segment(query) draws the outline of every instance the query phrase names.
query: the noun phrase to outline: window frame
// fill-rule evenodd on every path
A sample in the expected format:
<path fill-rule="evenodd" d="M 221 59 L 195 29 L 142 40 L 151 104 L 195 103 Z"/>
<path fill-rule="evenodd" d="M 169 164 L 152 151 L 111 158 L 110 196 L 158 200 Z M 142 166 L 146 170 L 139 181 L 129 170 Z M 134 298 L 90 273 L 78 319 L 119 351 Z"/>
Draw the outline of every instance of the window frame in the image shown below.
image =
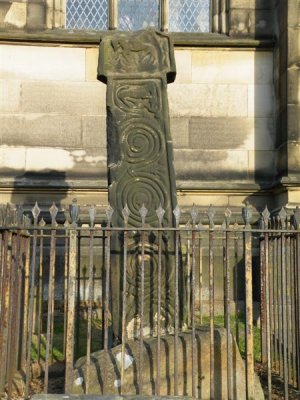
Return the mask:
<path fill-rule="evenodd" d="M 209 33 L 215 33 L 228 34 L 228 20 L 229 0 L 210 0 L 210 28 Z M 67 0 L 47 0 L 48 3 L 52 2 L 52 6 L 48 6 L 48 10 L 54 10 L 54 16 L 53 27 L 59 27 L 57 26 L 66 27 L 66 6 Z M 159 0 L 159 25 L 158 29 L 163 32 L 169 32 L 169 0 Z M 108 0 L 108 22 L 107 26 L 108 30 L 118 30 L 118 0 Z M 60 10 L 64 13 L 64 22 L 62 25 L 60 21 L 55 22 L 56 9 L 59 3 Z M 204 34 L 201 32 L 195 32 L 195 34 Z M 175 32 L 178 33 L 185 33 L 183 32 Z"/>

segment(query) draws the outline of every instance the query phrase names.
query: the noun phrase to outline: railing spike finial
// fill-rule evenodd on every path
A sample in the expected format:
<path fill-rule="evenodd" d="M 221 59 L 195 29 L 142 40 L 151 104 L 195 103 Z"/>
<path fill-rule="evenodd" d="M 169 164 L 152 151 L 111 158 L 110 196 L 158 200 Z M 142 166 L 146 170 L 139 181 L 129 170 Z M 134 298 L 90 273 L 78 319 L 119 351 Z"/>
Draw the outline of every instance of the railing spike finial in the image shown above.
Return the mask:
<path fill-rule="evenodd" d="M 125 225 L 129 224 L 128 223 L 129 217 L 131 213 L 128 207 L 127 203 L 126 202 L 124 209 L 123 207 L 122 213 Z"/>
<path fill-rule="evenodd" d="M 89 216 L 90 228 L 94 228 L 95 224 L 96 211 L 96 207 L 95 205 L 91 205 L 89 209 Z"/>
<path fill-rule="evenodd" d="M 163 218 L 165 213 L 165 211 L 162 206 L 160 202 L 160 204 L 159 206 L 156 210 L 156 214 L 158 218 L 160 226 L 162 225 Z"/>
<path fill-rule="evenodd" d="M 232 212 L 228 207 L 225 211 L 224 216 L 225 214 L 225 219 L 226 227 L 229 227 L 230 223 L 230 221 L 232 214 Z"/>
<path fill-rule="evenodd" d="M 111 224 L 111 220 L 114 212 L 114 210 L 111 206 L 110 204 L 109 204 L 106 209 L 106 211 L 105 211 L 108 223 L 109 226 Z"/>
<path fill-rule="evenodd" d="M 297 206 L 294 212 L 294 224 L 296 230 L 300 229 L 300 208 Z"/>
<path fill-rule="evenodd" d="M 282 207 L 278 215 L 279 217 L 282 229 L 285 229 L 286 228 L 287 218 L 287 213 L 284 207 Z"/>
<path fill-rule="evenodd" d="M 196 204 L 193 204 L 190 214 L 191 214 L 192 220 L 193 225 L 195 226 L 197 218 L 198 218 L 198 215 L 199 213 L 195 205 Z"/>
<path fill-rule="evenodd" d="M 234 231 L 235 230 L 238 230 L 239 226 L 236 218 L 233 226 Z"/>
<path fill-rule="evenodd" d="M 266 205 L 262 213 L 261 213 L 264 225 L 264 229 L 268 229 L 270 217 L 270 213 L 268 209 L 267 205 Z"/>
<path fill-rule="evenodd" d="M 187 231 L 188 229 L 188 232 L 191 228 L 192 226 L 189 218 L 188 222 L 187 222 L 185 227 Z"/>
<path fill-rule="evenodd" d="M 181 210 L 179 206 L 178 207 L 178 203 L 173 211 L 173 215 L 174 213 L 175 219 L 176 227 L 178 227 L 180 222 Z"/>
<path fill-rule="evenodd" d="M 38 217 L 41 211 L 39 207 L 37 201 L 31 211 L 34 219 L 34 225 L 36 226 L 38 223 Z"/>
<path fill-rule="evenodd" d="M 212 205 L 211 203 L 208 209 L 207 214 L 209 222 L 209 226 L 211 230 L 212 229 L 214 228 L 214 224 L 215 210 Z"/>
<path fill-rule="evenodd" d="M 244 208 L 243 206 L 242 213 L 243 218 L 245 225 L 245 227 L 249 228 L 250 226 L 250 221 L 252 217 L 252 208 L 249 202 L 247 200 Z"/>
<path fill-rule="evenodd" d="M 39 220 L 39 225 L 42 229 L 46 224 L 46 223 L 43 217 L 42 217 L 40 221 Z"/>
<path fill-rule="evenodd" d="M 49 210 L 51 218 L 51 223 L 52 227 L 56 227 L 57 226 L 56 217 L 58 213 L 58 207 L 57 209 L 56 205 L 54 201 L 53 203 Z"/>
<path fill-rule="evenodd" d="M 145 220 L 148 213 L 148 209 L 146 208 L 144 203 L 143 203 L 141 208 L 139 210 L 140 215 L 141 215 L 142 222 L 143 226 L 145 224 Z"/>
<path fill-rule="evenodd" d="M 69 212 L 71 219 L 71 220 L 73 227 L 76 227 L 77 225 L 78 219 L 79 217 L 80 207 L 77 203 L 77 199 L 74 198 L 72 201 L 72 204 L 69 205 Z"/>

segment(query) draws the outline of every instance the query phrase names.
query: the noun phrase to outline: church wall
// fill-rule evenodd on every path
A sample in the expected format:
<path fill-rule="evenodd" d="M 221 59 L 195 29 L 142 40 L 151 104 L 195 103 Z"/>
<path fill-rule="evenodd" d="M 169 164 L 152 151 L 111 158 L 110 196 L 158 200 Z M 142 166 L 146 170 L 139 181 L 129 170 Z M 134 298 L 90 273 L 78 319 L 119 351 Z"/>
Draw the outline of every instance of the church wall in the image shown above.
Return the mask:
<path fill-rule="evenodd" d="M 75 196 L 83 203 L 94 202 L 98 204 L 106 203 L 106 126 L 105 85 L 96 80 L 98 50 L 96 46 L 69 45 L 11 44 L 0 45 L 0 91 L 0 169 L 1 175 L 0 202 L 10 201 L 31 203 L 41 197 L 48 201 L 68 202 Z M 245 198 L 253 195 L 257 204 L 266 202 L 266 189 L 276 178 L 274 123 L 273 60 L 272 51 L 252 48 L 191 48 L 177 46 L 175 52 L 177 67 L 177 80 L 168 86 L 171 126 L 179 202 L 184 205 L 195 203 L 206 205 L 212 202 L 218 205 L 240 205 Z"/>

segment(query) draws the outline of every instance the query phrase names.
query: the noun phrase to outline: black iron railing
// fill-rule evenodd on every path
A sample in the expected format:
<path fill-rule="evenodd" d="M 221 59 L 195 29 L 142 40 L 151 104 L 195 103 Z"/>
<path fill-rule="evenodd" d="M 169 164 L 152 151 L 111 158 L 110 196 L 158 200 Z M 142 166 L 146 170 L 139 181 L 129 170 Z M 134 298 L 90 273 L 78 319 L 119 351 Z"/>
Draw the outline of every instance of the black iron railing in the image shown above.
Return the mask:
<path fill-rule="evenodd" d="M 62 220 L 55 205 L 50 208 L 50 214 L 42 213 L 36 203 L 31 216 L 12 206 L 1 206 L 0 257 L 0 392 L 7 391 L 9 399 L 15 389 L 16 373 L 23 374 L 25 398 L 30 395 L 35 365 L 40 366 L 43 391 L 48 394 L 51 365 L 58 361 L 63 363 L 65 372 L 65 392 L 72 392 L 74 384 L 74 364 L 78 358 L 85 356 L 85 371 L 81 383 L 83 392 L 90 393 L 92 385 L 90 379 L 94 361 L 93 352 L 101 350 L 110 358 L 113 345 L 120 345 L 121 359 L 115 364 L 118 381 L 117 393 L 126 394 L 126 360 L 128 349 L 133 342 L 138 342 L 135 360 L 136 391 L 143 394 L 145 390 L 145 370 L 144 346 L 150 336 L 156 340 L 151 394 L 191 395 L 196 398 L 204 397 L 204 385 L 208 386 L 210 398 L 217 398 L 220 392 L 228 399 L 236 398 L 236 383 L 233 378 L 236 366 L 234 356 L 236 342 L 245 363 L 245 398 L 254 399 L 256 390 L 255 363 L 259 364 L 267 379 L 265 391 L 272 399 L 272 383 L 281 381 L 284 398 L 289 398 L 289 389 L 300 389 L 300 214 L 298 208 L 289 217 L 284 209 L 273 215 L 266 208 L 254 225 L 250 205 L 244 207 L 241 215 L 233 217 L 229 209 L 219 218 L 212 206 L 202 215 L 194 205 L 188 216 L 189 221 L 182 226 L 182 215 L 179 206 L 174 211 L 174 227 L 163 227 L 163 207 L 157 209 L 157 227 L 147 226 L 147 208 L 141 207 L 141 225 L 133 228 L 127 223 L 130 216 L 126 207 L 123 211 L 124 227 L 111 227 L 112 208 L 98 211 L 93 206 L 88 209 L 86 224 L 80 222 L 80 208 L 75 202 L 70 207 L 70 217 Z M 120 313 L 121 335 L 115 344 L 113 338 L 111 280 L 115 272 L 112 260 L 111 244 L 114 237 L 121 241 L 122 276 Z M 164 242 L 167 238 L 174 242 L 172 260 L 174 264 L 172 307 L 172 321 L 164 321 L 165 292 L 164 265 Z M 221 389 L 215 375 L 217 358 L 216 330 L 222 326 L 225 333 L 226 378 Z M 134 258 L 135 282 L 138 287 L 135 293 L 135 328 L 129 332 L 127 314 L 130 288 L 129 275 L 132 271 L 132 257 Z M 199 369 L 199 334 L 208 335 L 209 373 L 204 382 Z M 174 365 L 168 365 L 170 383 L 167 389 L 161 386 L 166 367 L 162 355 L 166 337 L 174 342 L 172 358 Z M 183 340 L 190 340 L 188 360 L 191 364 L 189 385 L 182 386 L 182 355 L 180 351 Z M 101 366 L 102 382 L 99 386 L 99 394 L 110 392 L 105 364 Z M 130 251 L 130 243 L 134 239 L 137 245 L 133 257 Z M 151 268 L 156 271 L 149 285 L 148 275 Z M 146 306 L 150 295 L 151 311 Z"/>

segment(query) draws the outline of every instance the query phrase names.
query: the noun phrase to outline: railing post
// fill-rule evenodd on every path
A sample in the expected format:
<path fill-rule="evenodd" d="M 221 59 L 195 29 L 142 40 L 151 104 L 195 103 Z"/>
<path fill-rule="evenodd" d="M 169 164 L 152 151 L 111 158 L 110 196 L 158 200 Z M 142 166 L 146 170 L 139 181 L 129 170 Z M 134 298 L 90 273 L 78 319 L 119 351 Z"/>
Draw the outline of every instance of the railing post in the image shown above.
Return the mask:
<path fill-rule="evenodd" d="M 252 214 L 251 210 L 250 205 L 247 204 L 243 211 L 243 215 L 245 223 L 244 242 L 245 268 L 245 301 L 246 321 L 245 325 L 246 347 L 246 384 L 247 400 L 254 400 L 254 365 L 253 342 L 253 304 L 252 281 L 252 238 L 250 221 Z"/>
<path fill-rule="evenodd" d="M 12 241 L 12 233 L 8 231 L 5 231 L 4 236 L 4 249 L 3 253 L 4 263 L 3 283 L 1 297 L 1 305 L 0 336 L 0 366 L 1 364 L 0 373 L 0 396 L 4 390 L 6 382 L 7 373 L 6 366 L 7 368 L 8 345 L 8 340 L 9 312 L 10 288 L 11 263 Z"/>
<path fill-rule="evenodd" d="M 109 30 L 117 30 L 118 28 L 118 0 L 109 0 L 108 25 Z"/>
<path fill-rule="evenodd" d="M 73 383 L 73 373 L 74 351 L 74 338 L 75 316 L 75 308 L 76 286 L 77 255 L 77 234 L 76 227 L 72 226 L 69 233 L 70 237 L 69 252 L 69 265 L 68 288 L 68 299 L 67 320 L 66 343 L 66 359 L 65 382 L 65 392 L 68 393 L 71 391 Z"/>

